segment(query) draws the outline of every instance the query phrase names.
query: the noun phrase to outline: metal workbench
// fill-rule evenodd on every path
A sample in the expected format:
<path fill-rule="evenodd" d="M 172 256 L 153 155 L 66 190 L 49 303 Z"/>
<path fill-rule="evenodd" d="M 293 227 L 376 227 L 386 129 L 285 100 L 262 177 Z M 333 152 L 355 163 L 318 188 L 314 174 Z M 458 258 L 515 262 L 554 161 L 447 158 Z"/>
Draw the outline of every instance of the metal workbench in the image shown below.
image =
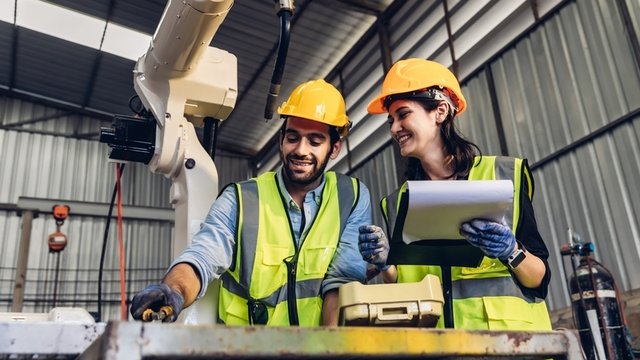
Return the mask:
<path fill-rule="evenodd" d="M 516 358 L 521 359 L 541 359 L 548 358 L 578 360 L 583 359 L 582 352 L 576 332 L 567 330 L 543 332 L 523 332 L 469 331 L 445 329 L 347 327 L 332 328 L 264 327 L 237 327 L 128 322 L 110 322 L 102 335 L 81 354 L 80 359 L 258 359 L 408 359 L 412 358 L 433 359 L 475 358 L 490 359 Z"/>

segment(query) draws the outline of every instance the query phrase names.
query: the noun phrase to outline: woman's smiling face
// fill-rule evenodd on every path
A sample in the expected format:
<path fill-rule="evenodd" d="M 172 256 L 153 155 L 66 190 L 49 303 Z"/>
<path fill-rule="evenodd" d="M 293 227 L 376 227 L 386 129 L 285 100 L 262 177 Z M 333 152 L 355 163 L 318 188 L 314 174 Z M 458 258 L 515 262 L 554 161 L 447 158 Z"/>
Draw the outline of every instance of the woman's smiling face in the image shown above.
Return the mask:
<path fill-rule="evenodd" d="M 437 111 L 428 111 L 419 103 L 413 100 L 399 99 L 390 104 L 389 109 L 389 116 L 390 132 L 393 139 L 399 144 L 400 152 L 403 157 L 412 157 L 421 159 L 427 150 L 433 142 L 440 142 L 440 136 L 439 123 L 437 120 Z"/>

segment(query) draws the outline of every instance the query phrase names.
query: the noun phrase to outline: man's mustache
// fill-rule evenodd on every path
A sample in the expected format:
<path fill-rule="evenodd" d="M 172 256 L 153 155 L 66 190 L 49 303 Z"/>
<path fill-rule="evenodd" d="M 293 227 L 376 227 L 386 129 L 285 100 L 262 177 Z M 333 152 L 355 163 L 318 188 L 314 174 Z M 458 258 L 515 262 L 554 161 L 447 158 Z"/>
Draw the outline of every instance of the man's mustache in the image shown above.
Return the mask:
<path fill-rule="evenodd" d="M 313 157 L 309 156 L 310 157 L 302 157 L 298 156 L 290 155 L 286 157 L 288 161 L 298 161 L 309 162 L 313 164 L 313 165 L 317 164 L 317 160 Z"/>

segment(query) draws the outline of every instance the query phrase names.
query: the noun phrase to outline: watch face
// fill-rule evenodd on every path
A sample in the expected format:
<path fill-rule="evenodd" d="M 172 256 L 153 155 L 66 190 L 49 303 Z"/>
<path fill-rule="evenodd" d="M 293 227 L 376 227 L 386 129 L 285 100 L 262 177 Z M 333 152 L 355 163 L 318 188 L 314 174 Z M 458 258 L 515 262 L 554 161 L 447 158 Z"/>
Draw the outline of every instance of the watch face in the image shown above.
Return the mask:
<path fill-rule="evenodd" d="M 515 254 L 510 257 L 509 256 L 508 263 L 509 267 L 513 269 L 519 265 L 524 259 L 526 255 L 522 249 L 519 249 Z"/>

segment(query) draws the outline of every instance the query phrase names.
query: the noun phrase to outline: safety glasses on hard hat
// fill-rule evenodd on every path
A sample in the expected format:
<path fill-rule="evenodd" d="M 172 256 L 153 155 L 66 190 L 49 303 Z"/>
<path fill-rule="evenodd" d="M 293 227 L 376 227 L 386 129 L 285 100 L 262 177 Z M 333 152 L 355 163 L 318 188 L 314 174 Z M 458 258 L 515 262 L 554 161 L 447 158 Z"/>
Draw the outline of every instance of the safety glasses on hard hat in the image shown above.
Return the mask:
<path fill-rule="evenodd" d="M 249 324 L 252 325 L 266 325 L 268 321 L 268 314 L 267 305 L 263 302 L 259 300 L 253 299 L 249 299 L 247 302 L 248 306 Z"/>
<path fill-rule="evenodd" d="M 446 88 L 444 91 L 437 88 L 430 88 L 428 89 L 423 89 L 411 92 L 398 94 L 393 94 L 386 97 L 383 102 L 384 109 L 388 110 L 390 106 L 394 101 L 402 99 L 406 100 L 425 101 L 445 101 L 449 104 L 451 108 L 454 113 L 458 111 L 458 108 L 453 104 L 455 104 L 450 97 L 446 93 Z"/>

